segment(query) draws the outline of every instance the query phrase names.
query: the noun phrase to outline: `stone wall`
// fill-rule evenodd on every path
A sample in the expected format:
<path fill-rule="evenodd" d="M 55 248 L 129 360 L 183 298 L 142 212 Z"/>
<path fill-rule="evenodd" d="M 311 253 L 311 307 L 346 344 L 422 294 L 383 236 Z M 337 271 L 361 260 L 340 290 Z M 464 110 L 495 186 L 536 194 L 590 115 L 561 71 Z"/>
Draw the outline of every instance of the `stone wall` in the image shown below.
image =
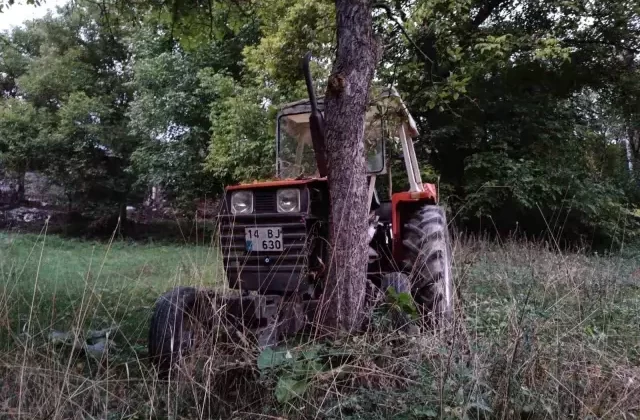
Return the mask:
<path fill-rule="evenodd" d="M 64 206 L 66 203 L 66 198 L 64 194 L 64 190 L 59 186 L 54 184 L 44 175 L 33 172 L 28 172 L 25 177 L 25 199 L 30 202 L 38 204 L 45 207 L 50 206 Z"/>
<path fill-rule="evenodd" d="M 34 172 L 28 172 L 25 176 L 25 195 L 23 204 L 18 201 L 18 180 L 14 177 L 8 174 L 0 172 L 0 205 L 4 208 L 18 207 L 26 203 L 30 205 L 39 207 L 58 206 L 64 205 L 66 199 L 62 188 L 54 184 L 44 175 Z"/>
<path fill-rule="evenodd" d="M 42 226 L 45 220 L 58 221 L 64 217 L 63 211 L 65 200 L 62 188 L 52 184 L 44 175 L 29 171 L 25 176 L 25 196 L 23 201 L 19 201 L 18 190 L 18 179 L 5 173 L 0 173 L 0 228 L 16 228 L 28 226 Z"/>
<path fill-rule="evenodd" d="M 93 223 L 112 223 L 116 214 L 106 215 L 95 221 L 86 215 L 78 213 L 68 214 L 67 199 L 62 188 L 54 184 L 42 174 L 30 172 L 25 175 L 25 196 L 23 201 L 18 200 L 18 180 L 2 172 L 0 167 L 0 229 L 13 229 L 35 231 L 39 230 L 49 219 L 49 228 L 54 225 L 65 226 L 72 224 L 88 223 L 90 231 Z M 150 186 L 147 193 L 147 198 L 139 205 L 127 206 L 128 223 L 143 225 L 158 222 L 173 222 L 184 219 L 191 220 L 214 220 L 216 216 L 220 203 L 219 199 L 203 199 L 194 201 L 191 211 L 183 211 L 175 209 L 172 204 L 164 195 L 162 189 L 156 186 Z"/>

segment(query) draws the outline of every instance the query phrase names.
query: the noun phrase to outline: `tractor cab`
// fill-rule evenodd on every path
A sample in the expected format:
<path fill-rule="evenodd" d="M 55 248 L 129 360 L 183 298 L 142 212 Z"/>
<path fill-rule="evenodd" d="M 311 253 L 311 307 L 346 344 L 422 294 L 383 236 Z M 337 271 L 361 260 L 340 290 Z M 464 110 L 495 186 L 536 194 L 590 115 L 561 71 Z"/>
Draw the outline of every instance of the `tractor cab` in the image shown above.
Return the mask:
<path fill-rule="evenodd" d="M 371 94 L 370 105 L 366 115 L 364 140 L 367 160 L 367 171 L 369 182 L 370 211 L 378 210 L 382 219 L 390 221 L 392 202 L 392 177 L 391 170 L 388 166 L 390 148 L 399 148 L 404 161 L 406 172 L 408 176 L 409 192 L 420 195 L 435 197 L 435 186 L 422 183 L 412 139 L 419 135 L 416 124 L 395 88 L 387 88 L 373 87 Z M 282 106 L 276 117 L 276 175 L 278 179 L 315 179 L 322 178 L 318 165 L 318 147 L 314 146 L 311 123 L 314 106 L 313 99 L 305 99 Z M 382 177 L 386 178 L 383 185 L 389 194 L 385 197 L 380 197 L 376 188 L 376 180 Z M 320 115 L 324 114 L 324 101 L 322 97 L 315 100 L 315 106 Z"/>
<path fill-rule="evenodd" d="M 276 135 L 276 149 L 277 153 L 276 172 L 278 179 L 292 179 L 308 177 L 319 179 L 320 175 L 313 146 L 310 123 L 311 104 L 309 100 L 297 101 L 283 106 L 277 116 Z M 379 115 L 375 106 L 372 104 L 367 115 L 365 129 L 365 142 L 367 154 L 367 168 L 368 174 L 384 174 L 386 170 L 385 151 L 385 126 L 383 122 L 383 115 Z M 318 110 L 324 114 L 324 102 L 322 97 L 317 100 Z"/>
<path fill-rule="evenodd" d="M 367 156 L 367 169 L 369 177 L 388 174 L 386 151 L 389 146 L 401 146 L 409 179 L 410 191 L 424 191 L 412 139 L 419 134 L 415 123 L 395 88 L 379 89 L 374 88 L 365 122 L 365 145 Z M 287 104 L 281 107 L 277 115 L 276 136 L 276 176 L 280 179 L 321 178 L 310 122 L 313 109 L 313 102 L 307 99 Z M 319 97 L 316 103 L 317 109 L 322 115 L 324 112 L 324 99 Z"/>

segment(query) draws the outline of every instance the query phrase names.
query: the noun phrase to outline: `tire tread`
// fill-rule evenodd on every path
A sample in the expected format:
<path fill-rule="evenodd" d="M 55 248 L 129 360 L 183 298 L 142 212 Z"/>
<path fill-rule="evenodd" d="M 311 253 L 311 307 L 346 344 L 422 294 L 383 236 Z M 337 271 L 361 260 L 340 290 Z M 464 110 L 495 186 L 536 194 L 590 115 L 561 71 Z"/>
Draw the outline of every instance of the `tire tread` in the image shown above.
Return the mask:
<path fill-rule="evenodd" d="M 445 212 L 442 207 L 434 205 L 425 205 L 417 211 L 404 225 L 402 242 L 405 247 L 405 257 L 403 262 L 410 275 L 414 299 L 423 312 L 433 315 L 434 311 L 441 313 L 443 317 L 450 317 L 452 310 L 452 298 L 447 302 L 444 290 L 448 286 L 451 294 L 453 288 L 451 276 L 451 253 Z M 442 317 L 436 313 L 436 318 Z"/>

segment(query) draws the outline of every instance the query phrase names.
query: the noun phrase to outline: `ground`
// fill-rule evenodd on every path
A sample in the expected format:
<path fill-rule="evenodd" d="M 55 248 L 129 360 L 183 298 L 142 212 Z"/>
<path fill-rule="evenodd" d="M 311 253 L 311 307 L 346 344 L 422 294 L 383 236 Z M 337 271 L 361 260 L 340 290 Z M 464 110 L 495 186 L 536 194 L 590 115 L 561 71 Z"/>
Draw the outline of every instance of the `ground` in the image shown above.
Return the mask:
<path fill-rule="evenodd" d="M 634 418 L 640 414 L 640 277 L 640 252 L 626 248 L 604 255 L 583 251 L 559 251 L 551 244 L 510 241 L 502 243 L 460 237 L 455 241 L 455 279 L 461 294 L 455 334 L 410 336 L 390 329 L 384 313 L 376 313 L 367 334 L 328 341 L 305 336 L 272 353 L 260 353 L 245 342 L 232 350 L 209 349 L 192 360 L 179 380 L 159 382 L 146 361 L 147 326 L 154 302 L 159 295 L 176 284 L 221 287 L 223 282 L 215 247 L 199 245 L 85 242 L 44 235 L 0 234 L 0 416 L 43 418 L 314 418 L 367 419 L 490 418 Z M 74 336 L 86 344 L 72 352 Z"/>

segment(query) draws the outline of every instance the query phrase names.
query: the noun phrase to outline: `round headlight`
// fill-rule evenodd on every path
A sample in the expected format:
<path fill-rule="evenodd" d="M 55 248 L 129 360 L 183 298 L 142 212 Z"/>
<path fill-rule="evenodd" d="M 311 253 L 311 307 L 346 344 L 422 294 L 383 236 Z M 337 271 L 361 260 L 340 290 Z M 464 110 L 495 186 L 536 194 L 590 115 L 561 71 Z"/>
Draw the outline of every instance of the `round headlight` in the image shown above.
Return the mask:
<path fill-rule="evenodd" d="M 253 213 L 253 196 L 252 192 L 248 191 L 237 191 L 231 194 L 231 212 L 234 214 L 246 214 Z"/>
<path fill-rule="evenodd" d="M 277 211 L 281 213 L 285 213 L 300 212 L 300 189 L 282 189 L 277 191 Z"/>

